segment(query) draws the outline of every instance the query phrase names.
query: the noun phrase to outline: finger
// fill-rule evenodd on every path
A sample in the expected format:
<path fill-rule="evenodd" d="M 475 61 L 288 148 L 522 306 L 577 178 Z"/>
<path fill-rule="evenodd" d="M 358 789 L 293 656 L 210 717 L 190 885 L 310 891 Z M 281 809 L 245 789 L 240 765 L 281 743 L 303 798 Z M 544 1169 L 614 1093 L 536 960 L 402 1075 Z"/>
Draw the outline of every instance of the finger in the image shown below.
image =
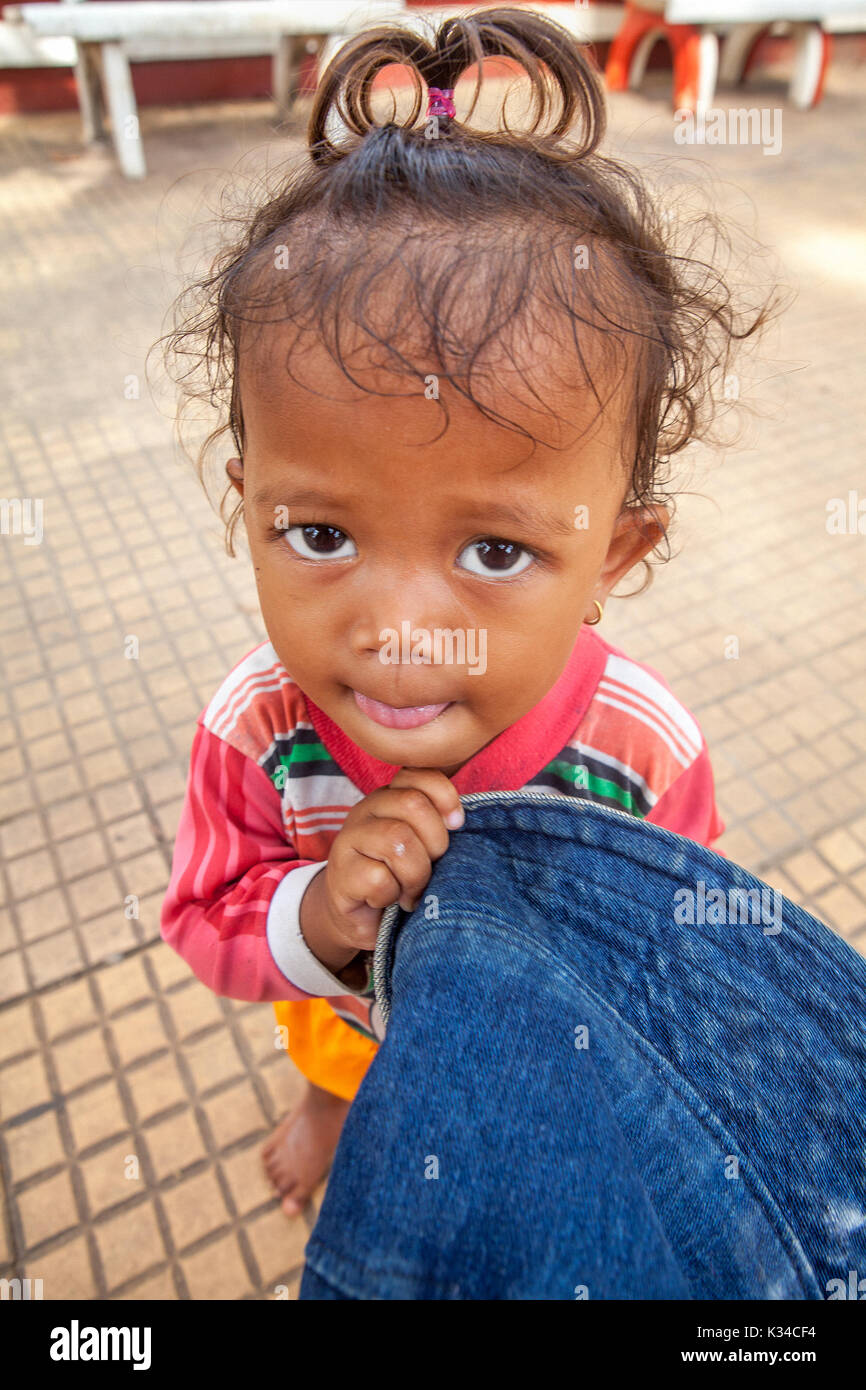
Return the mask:
<path fill-rule="evenodd" d="M 385 861 L 365 855 L 362 851 L 353 848 L 333 894 L 335 907 L 342 915 L 348 915 L 358 908 L 369 908 L 380 912 L 398 899 L 401 892 L 401 885 Z"/>
<path fill-rule="evenodd" d="M 426 794 L 418 788 L 385 788 L 368 798 L 367 817 L 358 830 L 381 821 L 389 825 L 396 822 L 402 823 L 423 845 L 427 855 L 432 860 L 442 856 L 448 847 L 450 836 L 439 811 Z"/>
<path fill-rule="evenodd" d="M 465 816 L 458 793 L 452 781 L 437 769 L 409 768 L 404 767 L 398 770 L 391 782 L 388 789 L 416 788 L 424 792 L 439 812 L 449 829 L 459 829 L 465 821 Z"/>
<path fill-rule="evenodd" d="M 371 858 L 386 863 L 399 886 L 399 896 L 401 903 L 412 900 L 421 893 L 429 880 L 432 870 L 432 863 L 423 841 L 404 820 L 373 817 L 366 823 L 355 842 L 358 849 Z"/>

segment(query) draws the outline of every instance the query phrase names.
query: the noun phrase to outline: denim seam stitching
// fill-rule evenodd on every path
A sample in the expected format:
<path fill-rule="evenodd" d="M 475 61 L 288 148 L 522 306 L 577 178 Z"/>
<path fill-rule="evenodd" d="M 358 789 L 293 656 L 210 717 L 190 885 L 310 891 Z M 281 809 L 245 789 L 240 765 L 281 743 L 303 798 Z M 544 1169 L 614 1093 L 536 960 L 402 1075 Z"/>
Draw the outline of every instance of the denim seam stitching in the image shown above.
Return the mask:
<path fill-rule="evenodd" d="M 818 954 L 813 948 L 809 939 L 793 921 L 790 925 L 786 924 L 785 930 L 796 944 L 805 949 L 810 959 L 815 960 Z M 832 958 L 821 957 L 822 961 L 831 970 L 834 981 L 847 986 L 849 982 L 841 968 Z M 533 868 L 538 868 L 538 859 L 521 854 L 509 844 L 508 859 Z M 624 887 L 617 887 L 616 896 L 644 909 L 646 905 L 644 900 L 631 896 Z M 646 864 L 642 867 L 652 868 L 653 872 L 661 874 L 672 883 L 678 881 L 674 873 L 657 865 Z M 599 889 L 604 889 L 610 893 L 614 892 L 612 886 L 597 878 L 587 878 L 586 881 Z M 605 846 L 603 851 L 631 863 L 629 856 L 610 846 Z M 764 888 L 772 887 L 752 874 L 756 884 Z M 824 997 L 835 1004 L 836 998 L 827 991 L 823 991 Z M 487 835 L 486 831 L 475 829 L 472 833 Z M 830 932 L 834 940 L 840 941 L 843 939 Z M 571 843 L 570 837 L 564 836 L 558 837 Z M 830 931 L 825 924 L 821 923 L 825 930 Z M 655 828 L 664 830 L 662 826 Z M 598 848 L 596 845 L 589 848 Z"/>
<path fill-rule="evenodd" d="M 563 795 L 551 795 L 546 798 L 551 805 L 541 805 L 533 798 L 527 797 L 521 801 L 521 788 L 515 791 L 500 793 L 471 793 L 460 799 L 470 803 L 470 809 L 495 808 L 501 812 L 516 806 L 531 809 L 548 820 L 553 816 L 558 817 L 560 809 L 567 808 L 566 814 L 576 814 L 591 820 L 598 815 L 604 824 L 612 816 L 625 818 L 628 822 L 648 825 L 651 834 L 668 840 L 671 849 L 675 851 L 678 842 L 693 845 L 711 854 L 716 852 L 686 836 L 625 813 L 612 811 L 591 801 Z M 557 829 L 539 831 L 535 829 L 530 833 L 541 834 L 567 842 L 574 842 L 574 836 L 562 833 Z M 647 859 L 639 858 L 644 867 L 673 880 L 672 872 Z M 467 822 L 460 833 L 488 835 L 488 829 Z M 524 857 L 509 846 L 509 857 L 531 864 L 536 864 L 537 860 Z M 604 851 L 620 858 L 630 858 L 621 850 L 611 846 L 600 846 Z M 771 887 L 748 870 L 737 865 L 741 872 L 752 878 L 763 887 Z M 802 944 L 808 945 L 808 940 L 796 926 L 790 928 Z M 831 960 L 830 965 L 836 974 L 838 967 Z M 835 933 L 829 932 L 835 940 L 842 941 Z M 716 856 L 730 866 L 732 861 Z M 591 844 L 589 848 L 600 848 Z"/>

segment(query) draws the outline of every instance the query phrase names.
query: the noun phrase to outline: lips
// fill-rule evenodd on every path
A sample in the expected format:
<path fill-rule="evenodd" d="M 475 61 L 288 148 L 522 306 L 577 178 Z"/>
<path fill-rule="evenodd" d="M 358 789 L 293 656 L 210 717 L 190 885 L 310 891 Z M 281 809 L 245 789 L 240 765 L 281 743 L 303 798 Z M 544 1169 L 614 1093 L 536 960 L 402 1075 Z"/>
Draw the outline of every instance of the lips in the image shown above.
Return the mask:
<path fill-rule="evenodd" d="M 362 712 L 379 724 L 391 728 L 404 729 L 418 727 L 429 723 L 454 702 L 450 701 L 434 704 L 400 707 L 394 707 L 353 690 L 355 701 Z"/>

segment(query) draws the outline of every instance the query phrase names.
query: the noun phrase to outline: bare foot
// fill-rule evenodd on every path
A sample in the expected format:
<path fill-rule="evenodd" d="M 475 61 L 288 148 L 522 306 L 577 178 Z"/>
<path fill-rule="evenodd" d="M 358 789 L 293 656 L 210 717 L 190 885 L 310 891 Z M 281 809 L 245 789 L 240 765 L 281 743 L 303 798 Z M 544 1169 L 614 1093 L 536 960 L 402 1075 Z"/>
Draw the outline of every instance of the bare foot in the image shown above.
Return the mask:
<path fill-rule="evenodd" d="M 282 1209 L 287 1216 L 297 1216 L 329 1168 L 351 1103 L 308 1082 L 306 1092 L 299 1106 L 279 1123 L 262 1150 L 264 1168 L 271 1183 L 282 1198 Z"/>

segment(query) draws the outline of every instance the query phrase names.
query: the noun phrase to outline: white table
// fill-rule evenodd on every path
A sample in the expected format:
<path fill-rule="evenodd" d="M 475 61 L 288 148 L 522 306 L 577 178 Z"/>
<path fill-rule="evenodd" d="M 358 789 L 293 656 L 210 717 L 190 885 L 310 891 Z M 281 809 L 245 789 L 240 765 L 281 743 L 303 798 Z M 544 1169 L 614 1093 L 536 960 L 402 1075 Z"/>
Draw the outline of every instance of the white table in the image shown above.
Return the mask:
<path fill-rule="evenodd" d="M 128 178 L 144 178 L 146 168 L 130 68 L 130 58 L 188 56 L 190 43 L 199 45 L 199 57 L 241 47 L 272 46 L 274 95 L 279 114 L 286 115 L 295 97 L 302 59 L 306 51 L 319 52 L 326 39 L 334 33 L 347 33 L 395 14 L 393 0 L 364 0 L 363 4 L 332 0 L 169 0 L 90 0 L 86 4 L 47 3 L 6 6 L 3 17 L 8 24 L 25 26 L 32 35 L 42 38 L 68 37 L 76 41 L 79 56 L 76 68 L 79 104 L 87 140 L 103 137 L 101 96 L 110 118 L 111 135 L 121 168 Z"/>

